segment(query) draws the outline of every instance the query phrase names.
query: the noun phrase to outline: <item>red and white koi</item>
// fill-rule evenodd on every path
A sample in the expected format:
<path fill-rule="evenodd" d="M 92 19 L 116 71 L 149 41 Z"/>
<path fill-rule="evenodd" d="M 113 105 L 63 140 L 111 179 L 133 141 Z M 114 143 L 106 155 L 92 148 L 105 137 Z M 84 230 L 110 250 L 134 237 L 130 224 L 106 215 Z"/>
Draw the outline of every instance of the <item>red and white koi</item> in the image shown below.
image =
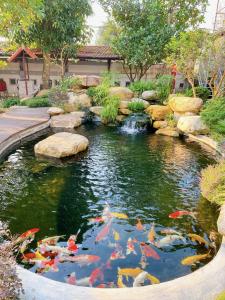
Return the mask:
<path fill-rule="evenodd" d="M 115 249 L 117 250 L 113 251 L 110 257 L 110 260 L 125 259 L 125 257 L 122 251 L 122 249 Z"/>
<path fill-rule="evenodd" d="M 90 265 L 90 264 L 98 262 L 100 259 L 100 257 L 95 255 L 91 255 L 83 254 L 84 255 L 68 256 L 61 256 L 60 258 L 60 262 L 72 262 L 77 263 L 82 266 L 85 265 Z"/>
<path fill-rule="evenodd" d="M 21 243 L 22 242 L 28 238 L 30 237 L 34 238 L 35 234 L 41 230 L 38 228 L 33 228 L 31 229 L 30 229 L 22 234 L 16 239 L 15 244 Z"/>
<path fill-rule="evenodd" d="M 137 254 L 135 250 L 134 242 L 130 237 L 127 242 L 127 246 L 126 255 L 128 255 L 132 253 L 136 255 L 137 255 Z"/>
<path fill-rule="evenodd" d="M 72 252 L 73 254 L 77 253 L 78 249 L 78 246 L 76 244 L 77 235 L 71 235 L 67 242 L 67 247 L 68 251 Z"/>
<path fill-rule="evenodd" d="M 60 239 L 64 237 L 64 235 L 60 235 L 62 236 L 54 236 L 43 239 L 39 241 L 38 240 L 38 245 L 44 244 L 53 245 L 53 246 L 57 244 L 59 240 Z"/>
<path fill-rule="evenodd" d="M 176 211 L 170 214 L 169 213 L 169 218 L 171 218 L 175 219 L 180 218 L 184 216 L 188 216 L 187 215 L 192 217 L 196 219 L 196 213 L 184 210 L 179 210 L 181 211 Z"/>
<path fill-rule="evenodd" d="M 72 273 L 65 278 L 65 280 L 68 284 L 75 285 L 76 285 L 77 282 L 76 277 L 76 273 L 74 272 Z"/>

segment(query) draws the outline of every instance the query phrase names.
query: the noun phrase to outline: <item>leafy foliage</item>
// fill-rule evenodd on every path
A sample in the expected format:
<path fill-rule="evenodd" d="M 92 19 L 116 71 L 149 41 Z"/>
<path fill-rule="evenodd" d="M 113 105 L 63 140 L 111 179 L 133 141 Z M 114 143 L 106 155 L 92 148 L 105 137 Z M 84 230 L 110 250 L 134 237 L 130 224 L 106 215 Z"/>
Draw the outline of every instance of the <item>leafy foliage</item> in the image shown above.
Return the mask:
<path fill-rule="evenodd" d="M 195 88 L 196 92 L 196 96 L 200 98 L 204 101 L 208 100 L 211 94 L 209 89 L 206 87 L 199 86 Z M 193 97 L 193 91 L 192 89 L 188 89 L 186 90 L 185 91 L 185 96 L 192 97 Z"/>
<path fill-rule="evenodd" d="M 98 45 L 111 45 L 114 38 L 116 38 L 120 31 L 120 29 L 116 23 L 113 19 L 108 19 L 104 25 L 100 30 L 99 32 L 99 36 L 97 42 Z"/>
<path fill-rule="evenodd" d="M 12 106 L 19 105 L 20 105 L 20 99 L 18 98 L 11 98 L 4 100 L 2 103 L 2 107 L 4 108 L 8 108 Z"/>
<path fill-rule="evenodd" d="M 166 117 L 166 120 L 169 127 L 175 128 L 177 124 L 177 123 L 174 117 L 174 114 L 170 113 L 172 114 L 168 114 Z"/>
<path fill-rule="evenodd" d="M 58 85 L 55 89 L 56 89 L 64 93 L 68 92 L 68 90 L 73 89 L 74 89 L 78 88 L 81 82 L 80 82 L 79 78 L 73 77 L 75 76 L 69 76 L 71 77 L 66 77 L 61 80 L 60 81 Z"/>
<path fill-rule="evenodd" d="M 140 112 L 144 111 L 145 107 L 143 102 L 141 101 L 131 101 L 133 102 L 129 102 L 128 107 L 128 109 L 134 112 Z"/>
<path fill-rule="evenodd" d="M 210 39 L 210 35 L 208 32 L 201 30 L 196 30 L 194 31 L 182 32 L 178 38 L 176 37 L 172 38 L 170 42 L 167 47 L 168 55 L 166 60 L 168 64 L 172 66 L 172 65 L 176 64 L 179 72 L 185 75 L 185 76 L 191 85 L 193 92 L 194 97 L 196 97 L 195 84 L 194 85 L 195 73 L 195 67 L 198 60 L 203 57 L 206 52 L 209 45 L 208 43 Z"/>
<path fill-rule="evenodd" d="M 110 122 L 114 122 L 116 119 L 118 112 L 119 105 L 120 101 L 118 97 L 116 96 L 107 96 L 104 100 L 104 105 L 103 109 L 101 113 L 101 117 L 104 121 L 108 123 Z"/>
<path fill-rule="evenodd" d="M 218 99 L 213 99 L 207 102 L 204 107 L 203 111 L 201 112 L 201 116 L 204 122 L 210 129 L 212 133 L 221 134 L 221 135 L 225 135 L 225 98 L 216 98 Z"/>
<path fill-rule="evenodd" d="M 224 162 L 220 162 L 220 163 L 214 166 L 211 165 L 209 166 L 201 172 L 201 180 L 200 185 L 202 194 L 205 198 L 211 202 L 221 205 L 224 203 L 225 195 L 225 164 Z"/>
<path fill-rule="evenodd" d="M 139 94 L 137 95 L 139 96 L 145 91 L 152 90 L 156 90 L 156 82 L 154 81 L 145 81 L 139 80 L 141 81 L 136 81 L 130 84 L 129 88 L 134 92 Z"/>
<path fill-rule="evenodd" d="M 26 100 L 22 103 L 25 103 L 23 104 L 31 108 L 40 107 L 47 107 L 51 106 L 51 105 L 48 98 L 35 97 L 35 98 L 30 99 Z"/>
<path fill-rule="evenodd" d="M 171 75 L 162 75 L 158 77 L 157 82 L 157 88 L 156 86 L 157 93 L 159 97 L 161 103 L 168 99 L 170 93 L 171 93 L 173 78 Z"/>

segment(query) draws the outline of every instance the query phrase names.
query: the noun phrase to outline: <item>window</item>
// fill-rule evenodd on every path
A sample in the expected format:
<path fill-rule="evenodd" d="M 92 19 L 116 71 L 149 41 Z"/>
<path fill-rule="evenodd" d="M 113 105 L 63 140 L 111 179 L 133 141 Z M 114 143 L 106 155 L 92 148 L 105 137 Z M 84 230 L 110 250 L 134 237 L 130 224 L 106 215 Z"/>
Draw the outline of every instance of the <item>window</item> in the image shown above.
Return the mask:
<path fill-rule="evenodd" d="M 130 83 L 130 81 L 127 81 L 126 83 L 126 87 L 129 87 Z"/>
<path fill-rule="evenodd" d="M 178 87 L 183 88 L 184 87 L 184 83 L 180 83 L 180 86 Z"/>
<path fill-rule="evenodd" d="M 59 81 L 58 80 L 54 80 L 54 84 L 55 86 L 59 85 Z"/>
<path fill-rule="evenodd" d="M 36 84 L 37 86 L 37 80 L 33 80 L 35 86 Z"/>
<path fill-rule="evenodd" d="M 10 83 L 10 85 L 16 85 L 16 79 L 9 79 Z"/>

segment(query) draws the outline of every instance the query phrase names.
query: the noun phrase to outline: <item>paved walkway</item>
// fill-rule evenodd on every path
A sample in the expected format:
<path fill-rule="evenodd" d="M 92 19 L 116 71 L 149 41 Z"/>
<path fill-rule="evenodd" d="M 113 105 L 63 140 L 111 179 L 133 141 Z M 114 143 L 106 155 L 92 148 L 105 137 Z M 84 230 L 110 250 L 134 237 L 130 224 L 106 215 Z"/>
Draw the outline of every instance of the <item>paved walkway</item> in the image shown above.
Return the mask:
<path fill-rule="evenodd" d="M 43 125 L 47 123 L 49 119 L 49 115 L 47 113 L 48 108 L 39 108 L 17 107 L 13 107 L 8 111 L 0 115 L 0 155 L 1 153 L 1 148 L 5 147 L 5 144 L 9 141 L 14 139 L 18 141 L 19 136 L 26 137 L 26 130 L 28 135 L 32 134 L 32 129 L 34 129 L 34 132 L 36 127 Z"/>

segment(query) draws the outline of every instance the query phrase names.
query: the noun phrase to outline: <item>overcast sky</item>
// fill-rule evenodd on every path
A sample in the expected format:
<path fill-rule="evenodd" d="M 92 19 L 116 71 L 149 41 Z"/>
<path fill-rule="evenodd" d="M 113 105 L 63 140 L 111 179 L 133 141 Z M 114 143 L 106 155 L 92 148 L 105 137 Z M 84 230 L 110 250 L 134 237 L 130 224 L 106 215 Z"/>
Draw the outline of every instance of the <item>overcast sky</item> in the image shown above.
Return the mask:
<path fill-rule="evenodd" d="M 92 16 L 88 18 L 88 24 L 93 28 L 95 32 L 94 36 L 92 40 L 92 44 L 94 42 L 98 31 L 98 28 L 102 26 L 106 20 L 107 16 L 99 4 L 98 4 L 96 0 L 95 3 L 93 5 L 93 12 L 94 12 Z M 215 20 L 216 5 L 217 1 L 215 0 L 209 0 L 209 4 L 205 18 L 205 22 L 202 27 L 209 28 L 207 29 L 211 29 L 213 28 L 214 18 Z"/>

